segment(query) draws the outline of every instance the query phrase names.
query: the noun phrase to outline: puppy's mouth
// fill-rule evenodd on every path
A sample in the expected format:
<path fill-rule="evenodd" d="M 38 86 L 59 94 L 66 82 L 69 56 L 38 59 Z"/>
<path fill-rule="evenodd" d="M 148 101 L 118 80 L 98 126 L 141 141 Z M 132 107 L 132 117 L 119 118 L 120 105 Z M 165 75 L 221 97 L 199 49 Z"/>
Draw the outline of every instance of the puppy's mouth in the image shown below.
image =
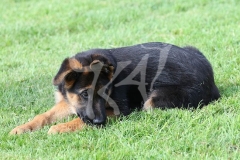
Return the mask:
<path fill-rule="evenodd" d="M 87 117 L 88 116 L 82 113 L 84 112 L 79 112 L 81 113 L 77 113 L 78 117 L 85 123 L 89 125 L 93 125 L 93 120 L 92 120 Z"/>

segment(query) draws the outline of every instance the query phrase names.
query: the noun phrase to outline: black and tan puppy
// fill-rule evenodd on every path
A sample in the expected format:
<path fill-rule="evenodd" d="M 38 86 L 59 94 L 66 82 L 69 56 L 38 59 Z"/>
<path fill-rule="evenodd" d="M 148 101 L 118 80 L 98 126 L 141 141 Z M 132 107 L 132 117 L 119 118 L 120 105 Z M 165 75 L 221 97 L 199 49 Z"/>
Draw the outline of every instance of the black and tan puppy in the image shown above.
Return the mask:
<path fill-rule="evenodd" d="M 172 45 L 163 43 L 154 42 L 119 48 L 107 49 L 94 49 L 79 53 L 72 57 L 64 60 L 58 72 L 53 81 L 54 84 L 58 89 L 56 93 L 56 105 L 48 111 L 35 117 L 32 121 L 17 127 L 10 132 L 12 134 L 20 134 L 29 131 L 33 131 L 62 118 L 66 117 L 72 114 L 76 114 L 80 117 L 67 123 L 62 123 L 51 127 L 48 133 L 59 133 L 79 130 L 86 124 L 102 125 L 106 123 L 107 116 L 128 115 L 134 110 L 139 109 L 148 110 L 154 108 L 192 108 L 201 107 L 220 97 L 219 92 L 214 82 L 214 78 L 212 68 L 209 62 L 199 50 L 193 47 L 186 47 L 182 48 Z"/>

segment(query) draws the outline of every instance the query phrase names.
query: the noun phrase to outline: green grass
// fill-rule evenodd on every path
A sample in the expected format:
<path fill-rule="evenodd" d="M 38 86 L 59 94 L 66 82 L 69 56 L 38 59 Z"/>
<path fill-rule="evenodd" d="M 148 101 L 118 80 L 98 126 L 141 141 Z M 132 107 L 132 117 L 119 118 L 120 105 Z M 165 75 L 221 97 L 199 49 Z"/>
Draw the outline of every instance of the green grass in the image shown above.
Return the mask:
<path fill-rule="evenodd" d="M 0 5 L 0 124 L 0 159 L 240 159 L 240 54 L 240 25 L 239 21 L 240 9 L 240 1 L 228 0 L 210 1 L 204 0 L 186 1 L 182 0 L 170 1 L 141 0 L 135 1 L 124 0 L 86 1 L 71 0 L 67 1 L 49 0 L 1 0 Z M 9 136 L 8 133 L 16 126 L 28 121 L 36 115 L 49 109 L 54 103 L 52 80 L 64 58 L 72 55 L 80 51 L 98 47 L 105 48 L 125 46 L 150 41 L 159 41 L 171 43 L 181 46 L 188 45 L 193 45 L 199 48 L 206 56 L 212 64 L 215 74 L 216 83 L 221 92 L 222 98 L 218 101 L 200 110 L 191 111 L 174 109 L 170 110 L 156 110 L 151 114 L 143 112 L 135 113 L 121 121 L 117 120 L 111 120 L 104 129 L 89 128 L 76 133 L 48 136 L 47 132 L 50 126 L 38 131 L 18 136 Z"/>

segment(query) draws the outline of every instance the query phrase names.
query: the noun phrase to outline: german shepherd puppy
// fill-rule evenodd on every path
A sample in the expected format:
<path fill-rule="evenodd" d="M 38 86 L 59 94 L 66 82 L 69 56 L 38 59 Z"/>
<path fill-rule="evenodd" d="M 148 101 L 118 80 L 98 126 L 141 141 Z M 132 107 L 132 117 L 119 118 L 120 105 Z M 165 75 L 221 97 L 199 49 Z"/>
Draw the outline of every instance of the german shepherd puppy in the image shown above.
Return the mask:
<path fill-rule="evenodd" d="M 169 44 L 157 42 L 151 42 L 127 47 L 108 49 L 93 49 L 79 53 L 70 58 L 66 58 L 62 63 L 60 68 L 52 83 L 57 87 L 56 96 L 56 103 L 54 107 L 45 113 L 38 115 L 31 121 L 17 127 L 12 130 L 9 134 L 21 134 L 28 131 L 33 131 L 70 115 L 75 114 L 79 117 L 69 122 L 56 125 L 51 127 L 48 133 L 60 133 L 74 131 L 82 129 L 86 124 L 103 125 L 106 123 L 107 116 L 129 115 L 134 110 L 147 110 L 155 108 L 165 109 L 170 108 L 194 108 L 201 107 L 208 104 L 212 101 L 217 100 L 220 96 L 218 89 L 215 84 L 212 67 L 203 54 L 197 49 L 193 47 L 184 47 L 182 48 Z"/>

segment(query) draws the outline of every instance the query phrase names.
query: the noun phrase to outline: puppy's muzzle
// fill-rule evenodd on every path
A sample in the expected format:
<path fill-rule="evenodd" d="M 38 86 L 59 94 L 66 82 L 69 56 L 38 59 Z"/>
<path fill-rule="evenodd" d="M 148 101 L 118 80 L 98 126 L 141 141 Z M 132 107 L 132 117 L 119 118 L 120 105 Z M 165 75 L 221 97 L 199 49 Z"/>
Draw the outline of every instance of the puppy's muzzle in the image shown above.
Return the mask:
<path fill-rule="evenodd" d="M 81 113 L 77 113 L 78 117 L 82 119 L 84 122 L 84 123 L 92 125 L 92 124 L 95 125 L 105 125 L 106 123 L 106 119 L 102 117 L 95 117 L 93 120 L 89 118 L 85 112 L 79 112 Z"/>

